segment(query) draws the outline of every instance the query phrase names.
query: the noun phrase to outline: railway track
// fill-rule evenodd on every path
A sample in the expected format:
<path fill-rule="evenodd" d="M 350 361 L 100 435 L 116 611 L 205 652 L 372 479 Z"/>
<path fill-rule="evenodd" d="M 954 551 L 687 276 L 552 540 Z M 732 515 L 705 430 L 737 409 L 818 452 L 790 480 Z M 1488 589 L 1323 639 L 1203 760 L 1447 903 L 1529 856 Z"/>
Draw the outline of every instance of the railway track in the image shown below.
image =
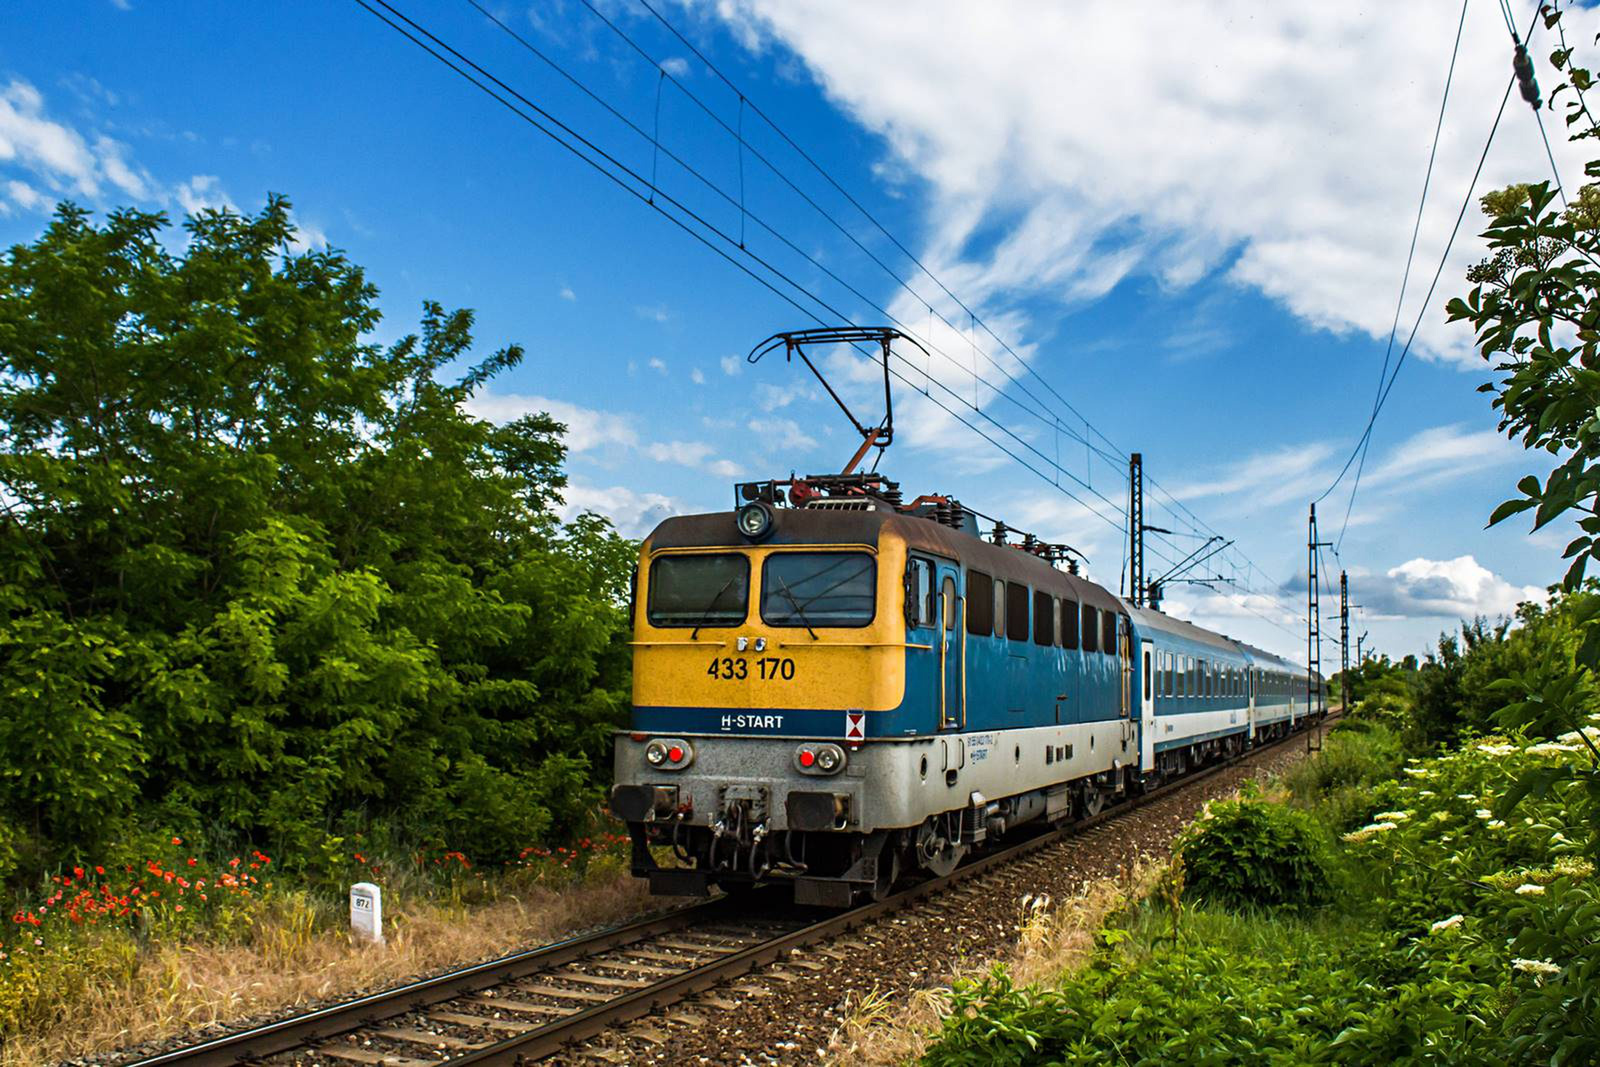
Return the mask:
<path fill-rule="evenodd" d="M 917 884 L 888 898 L 843 912 L 823 914 L 763 907 L 759 892 L 737 907 L 720 898 L 502 958 L 143 1059 L 128 1067 L 215 1067 L 245 1063 L 422 1067 L 446 1060 L 455 1065 L 534 1063 L 626 1023 L 709 991 L 786 958 L 803 947 L 830 940 L 1046 848 L 1066 837 L 1089 833 L 1163 796 L 1191 787 L 1245 759 L 1308 740 L 1303 731 L 1201 769 L 1086 818 L 975 859 L 945 877 Z M 827 965 L 811 959 L 794 961 L 800 967 L 820 968 Z"/>

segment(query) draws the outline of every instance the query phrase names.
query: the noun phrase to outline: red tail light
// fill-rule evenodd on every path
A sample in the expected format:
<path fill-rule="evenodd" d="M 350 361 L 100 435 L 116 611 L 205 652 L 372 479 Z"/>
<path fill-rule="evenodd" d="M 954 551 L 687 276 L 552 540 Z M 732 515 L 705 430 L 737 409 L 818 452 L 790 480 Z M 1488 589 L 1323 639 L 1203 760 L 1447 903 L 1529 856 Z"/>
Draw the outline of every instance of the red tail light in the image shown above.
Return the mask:
<path fill-rule="evenodd" d="M 805 749 L 800 752 L 798 757 L 800 764 L 804 767 L 811 767 L 815 762 L 816 756 L 810 749 Z"/>
<path fill-rule="evenodd" d="M 668 757 L 670 762 L 676 763 L 681 761 L 684 755 L 684 751 L 681 747 L 674 745 L 668 751 Z"/>

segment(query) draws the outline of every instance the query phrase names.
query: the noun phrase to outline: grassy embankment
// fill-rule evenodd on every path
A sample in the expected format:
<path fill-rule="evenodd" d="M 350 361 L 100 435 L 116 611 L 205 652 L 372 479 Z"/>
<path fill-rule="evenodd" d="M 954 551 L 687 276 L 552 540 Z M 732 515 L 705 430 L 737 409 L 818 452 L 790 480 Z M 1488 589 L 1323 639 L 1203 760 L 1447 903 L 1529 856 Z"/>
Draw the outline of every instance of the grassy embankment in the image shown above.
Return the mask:
<path fill-rule="evenodd" d="M 1539 743 L 1494 736 L 1425 758 L 1406 759 L 1395 734 L 1382 725 L 1357 720 L 1332 731 L 1324 757 L 1299 765 L 1264 795 L 1213 806 L 1181 840 L 1179 858 L 1149 894 L 1113 913 L 1094 935 L 1094 949 L 1065 956 L 1053 975 L 999 968 L 957 984 L 922 1062 L 932 1065 L 1100 1063 L 1111 1053 L 1128 1063 L 1575 1063 L 1600 1061 L 1600 908 L 1581 780 L 1535 793 L 1510 809 L 1507 793 L 1531 771 L 1548 778 L 1589 768 L 1600 726 Z"/>
<path fill-rule="evenodd" d="M 627 871 L 627 844 L 608 831 L 565 849 L 528 849 L 518 861 L 490 871 L 475 867 L 459 852 L 380 858 L 352 851 L 337 880 L 276 872 L 270 856 L 257 852 L 219 858 L 192 855 L 182 838 L 173 838 L 158 854 L 63 872 L 38 891 L 12 901 L 0 954 L 0 1066 L 21 1067 L 167 1037 L 194 1027 L 274 1013 L 555 939 L 571 931 L 633 915 L 651 907 L 649 897 Z M 352 944 L 342 886 L 366 879 L 384 888 L 387 940 L 381 948 Z"/>

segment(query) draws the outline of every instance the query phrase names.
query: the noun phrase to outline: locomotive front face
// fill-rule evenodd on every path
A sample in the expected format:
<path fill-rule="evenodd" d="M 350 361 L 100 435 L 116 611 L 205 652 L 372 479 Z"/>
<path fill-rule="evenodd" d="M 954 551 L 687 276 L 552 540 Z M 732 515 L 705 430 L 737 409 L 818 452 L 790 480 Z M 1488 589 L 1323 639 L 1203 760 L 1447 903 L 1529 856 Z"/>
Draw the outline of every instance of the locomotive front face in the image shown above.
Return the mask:
<path fill-rule="evenodd" d="M 900 609 L 906 554 L 903 543 L 877 536 L 875 525 L 836 516 L 806 515 L 805 529 L 755 541 L 732 516 L 702 516 L 676 538 L 659 531 L 642 547 L 634 606 L 634 704 L 631 729 L 617 736 L 613 809 L 653 845 L 676 845 L 704 865 L 749 879 L 774 866 L 829 866 L 824 857 L 790 855 L 799 846 L 790 831 L 848 836 L 862 826 L 866 762 L 861 753 L 869 714 L 900 707 L 905 693 L 905 620 Z M 848 855 L 831 864 L 851 866 Z"/>

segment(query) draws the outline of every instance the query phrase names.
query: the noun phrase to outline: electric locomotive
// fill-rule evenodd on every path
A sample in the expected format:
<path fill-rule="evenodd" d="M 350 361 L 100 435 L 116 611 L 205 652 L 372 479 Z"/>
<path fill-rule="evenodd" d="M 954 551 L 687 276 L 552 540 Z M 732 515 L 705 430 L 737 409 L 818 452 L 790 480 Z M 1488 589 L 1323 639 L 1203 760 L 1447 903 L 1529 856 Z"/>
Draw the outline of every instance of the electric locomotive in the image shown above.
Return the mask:
<path fill-rule="evenodd" d="M 948 497 L 923 496 L 906 504 L 886 476 L 849 472 L 891 420 L 861 430 L 866 443 L 844 473 L 737 485 L 735 510 L 666 519 L 642 542 L 633 601 L 634 694 L 631 727 L 617 735 L 611 808 L 630 828 L 633 870 L 658 894 L 693 895 L 788 880 L 799 903 L 846 907 L 859 894 L 885 895 L 904 872 L 948 873 L 968 852 L 1029 821 L 1059 822 L 1096 813 L 1111 799 L 1288 730 L 1321 711 L 1319 683 L 1289 661 L 1150 609 L 1135 607 L 1077 573 L 1070 549 L 996 527 L 985 541 L 975 513 Z M 672 848 L 679 864 L 659 866 L 651 846 Z"/>

